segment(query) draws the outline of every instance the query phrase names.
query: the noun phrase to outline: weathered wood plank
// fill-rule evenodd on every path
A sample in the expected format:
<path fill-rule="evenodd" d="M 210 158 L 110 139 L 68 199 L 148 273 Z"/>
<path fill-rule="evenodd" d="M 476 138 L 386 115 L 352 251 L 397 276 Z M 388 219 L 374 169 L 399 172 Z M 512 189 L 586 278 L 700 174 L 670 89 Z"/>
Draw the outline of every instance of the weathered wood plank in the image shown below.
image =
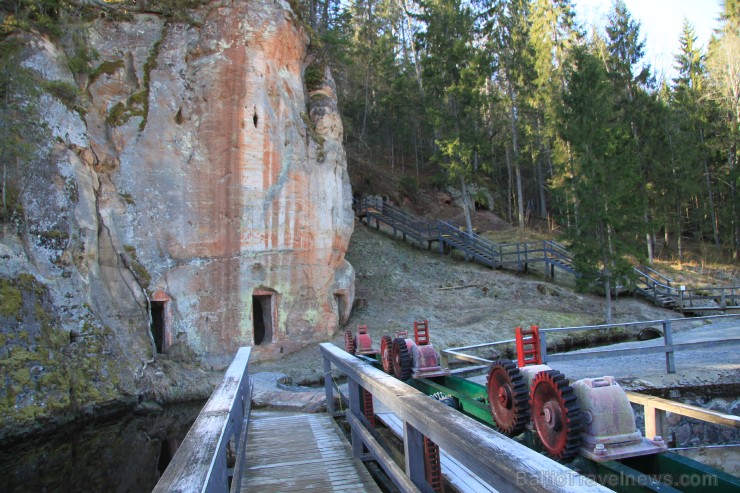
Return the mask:
<path fill-rule="evenodd" d="M 740 428 L 740 417 L 691 405 L 651 396 L 628 391 L 626 393 L 629 401 L 634 403 L 652 407 L 684 416 L 695 418 L 707 422 L 735 428 Z"/>
<path fill-rule="evenodd" d="M 153 492 L 192 492 L 205 490 L 208 485 L 217 483 L 226 486 L 225 459 L 223 467 L 217 467 L 220 453 L 224 455 L 226 444 L 234 430 L 242 424 L 242 412 L 236 408 L 243 403 L 236 397 L 247 387 L 247 369 L 251 348 L 245 347 L 239 349 L 232 363 L 226 372 L 223 380 L 206 403 L 172 460 L 155 487 Z M 237 431 L 236 436 L 238 441 L 239 435 Z"/>
<path fill-rule="evenodd" d="M 278 413 L 263 413 L 252 417 L 244 476 L 242 480 L 242 492 L 253 492 L 266 493 L 299 491 L 316 493 L 363 492 L 380 493 L 379 489 L 360 460 L 352 458 L 351 446 L 346 441 L 331 417 L 327 415 L 300 415 L 282 416 Z"/>

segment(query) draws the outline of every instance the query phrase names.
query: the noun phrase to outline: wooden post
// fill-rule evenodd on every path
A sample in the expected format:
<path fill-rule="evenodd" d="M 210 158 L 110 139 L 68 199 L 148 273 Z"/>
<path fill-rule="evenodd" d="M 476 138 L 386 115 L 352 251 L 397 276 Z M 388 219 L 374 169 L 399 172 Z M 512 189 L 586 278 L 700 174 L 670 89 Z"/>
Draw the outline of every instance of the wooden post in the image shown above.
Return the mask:
<path fill-rule="evenodd" d="M 331 372 L 331 362 L 325 355 L 323 359 L 324 383 L 327 412 L 330 416 L 334 416 L 335 411 L 333 393 L 333 382 Z"/>
<path fill-rule="evenodd" d="M 645 438 L 652 439 L 656 436 L 661 436 L 667 443 L 668 439 L 668 431 L 666 419 L 666 411 L 659 409 L 648 403 L 644 404 L 645 426 Z"/>
<path fill-rule="evenodd" d="M 410 425 L 406 421 L 404 424 L 404 440 L 405 462 L 405 468 L 406 474 L 422 493 L 435 493 L 426 480 L 425 467 L 424 444 L 424 435 Z"/>
<path fill-rule="evenodd" d="M 356 381 L 348 379 L 349 401 L 349 412 L 361 422 L 360 417 L 363 415 L 361 402 L 360 387 Z M 353 454 L 354 458 L 362 458 L 364 455 L 364 448 L 361 434 L 359 432 L 355 427 L 351 427 L 351 439 Z"/>
<path fill-rule="evenodd" d="M 666 359 L 666 369 L 667 373 L 675 373 L 675 361 L 673 347 L 672 327 L 670 319 L 663 322 L 664 334 L 664 340 L 665 346 L 667 346 L 665 355 Z"/>
<path fill-rule="evenodd" d="M 539 332 L 540 342 L 540 355 L 542 364 L 546 364 L 547 360 L 547 352 L 546 339 L 546 335 L 545 331 L 541 331 Z"/>

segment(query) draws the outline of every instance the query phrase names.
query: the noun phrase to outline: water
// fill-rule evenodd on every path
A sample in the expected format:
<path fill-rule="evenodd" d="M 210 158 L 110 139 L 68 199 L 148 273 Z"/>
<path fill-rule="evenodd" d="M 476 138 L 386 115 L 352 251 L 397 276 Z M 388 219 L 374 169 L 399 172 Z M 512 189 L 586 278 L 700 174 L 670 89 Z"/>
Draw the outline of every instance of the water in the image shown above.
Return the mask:
<path fill-rule="evenodd" d="M 91 492 L 147 493 L 152 490 L 172 456 L 205 403 L 199 402 L 167 407 L 163 413 L 146 416 L 127 416 L 112 422 L 70 426 L 49 436 L 36 438 L 10 446 L 0 445 L 0 492 L 7 493 L 54 492 L 84 493 Z"/>

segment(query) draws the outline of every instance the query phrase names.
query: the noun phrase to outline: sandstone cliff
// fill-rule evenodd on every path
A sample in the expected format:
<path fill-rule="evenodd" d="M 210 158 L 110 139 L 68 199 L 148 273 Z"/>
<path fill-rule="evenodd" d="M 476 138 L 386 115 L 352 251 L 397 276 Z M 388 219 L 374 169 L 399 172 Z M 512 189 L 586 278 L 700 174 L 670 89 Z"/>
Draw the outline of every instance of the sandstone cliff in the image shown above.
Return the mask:
<path fill-rule="evenodd" d="M 23 215 L 16 225 L 5 224 L 0 244 L 0 289 L 18 302 L 1 312 L 3 346 L 0 363 L 7 384 L 0 419 L 32 419 L 141 394 L 144 387 L 154 389 L 152 395 L 177 397 L 177 361 L 205 369 L 224 367 L 239 346 L 253 345 L 253 360 L 277 358 L 307 344 L 328 339 L 347 318 L 354 298 L 354 271 L 344 256 L 353 227 L 351 198 L 335 91 L 330 72 L 308 54 L 309 36 L 285 1 L 252 0 L 211 2 L 190 14 L 190 22 L 179 22 L 153 13 L 130 13 L 123 20 L 102 16 L 76 31 L 76 44 L 65 38 L 55 43 L 40 35 L 24 35 L 23 65 L 50 81 L 76 85 L 83 96 L 74 108 L 49 93 L 41 95 L 40 107 L 53 137 L 22 181 Z M 72 74 L 68 62 L 80 40 L 97 56 L 88 75 Z M 307 71 L 312 75 L 309 87 L 303 82 Z"/>

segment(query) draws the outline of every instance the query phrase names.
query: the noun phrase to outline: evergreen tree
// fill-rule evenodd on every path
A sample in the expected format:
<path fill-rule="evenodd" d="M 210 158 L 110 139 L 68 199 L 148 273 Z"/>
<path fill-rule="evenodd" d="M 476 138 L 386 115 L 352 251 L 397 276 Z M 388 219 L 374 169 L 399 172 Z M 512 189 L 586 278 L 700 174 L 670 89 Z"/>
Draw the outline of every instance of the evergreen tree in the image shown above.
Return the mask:
<path fill-rule="evenodd" d="M 553 153 L 562 151 L 562 145 L 557 138 L 557 114 L 562 103 L 562 92 L 564 88 L 563 69 L 569 49 L 580 35 L 575 25 L 575 13 L 571 0 L 532 0 L 532 18 L 531 37 L 534 56 L 534 66 L 536 77 L 534 81 L 533 102 L 533 119 L 536 155 L 534 159 L 537 182 L 540 218 L 547 218 L 548 210 L 545 183 L 552 178 Z"/>
<path fill-rule="evenodd" d="M 723 150 L 725 164 L 719 171 L 723 176 L 721 182 L 727 183 L 728 194 L 725 220 L 734 258 L 740 258 L 740 208 L 738 204 L 737 189 L 740 184 L 740 173 L 738 165 L 738 142 L 740 138 L 740 8 L 737 1 L 726 0 L 723 4 L 723 11 L 721 15 L 722 26 L 710 43 L 708 59 L 709 79 L 710 89 L 716 103 L 723 113 L 724 130 L 720 144 Z"/>
<path fill-rule="evenodd" d="M 497 79 L 502 96 L 508 107 L 508 123 L 510 143 L 505 152 L 507 168 L 513 169 L 516 188 L 517 222 L 521 231 L 525 225 L 525 205 L 522 160 L 527 144 L 524 140 L 528 126 L 534 89 L 534 55 L 530 37 L 530 5 L 528 0 L 515 0 L 507 1 L 493 0 L 487 6 L 485 29 L 488 51 L 493 54 L 493 77 Z M 504 122 L 490 122 L 495 125 L 504 125 Z"/>
<path fill-rule="evenodd" d="M 683 201 L 701 194 L 695 185 L 704 181 L 706 188 L 706 196 L 709 213 L 702 216 L 709 217 L 715 243 L 719 241 L 713 188 L 710 177 L 708 149 L 705 140 L 708 117 L 706 103 L 702 101 L 706 76 L 704 55 L 696 44 L 697 39 L 693 26 L 685 19 L 679 40 L 680 46 L 679 51 L 675 57 L 675 67 L 678 74 L 673 83 L 672 112 L 674 119 L 671 125 L 673 129 L 671 144 L 674 157 L 674 174 L 686 179 L 674 184 L 679 188 L 677 192 L 685 197 Z M 698 221 L 699 237 L 702 236 L 703 221 Z M 691 209 L 691 204 L 680 205 L 680 209 Z M 681 219 L 683 215 L 679 215 L 677 219 Z"/>
<path fill-rule="evenodd" d="M 639 168 L 628 152 L 631 138 L 629 127 L 624 124 L 619 113 L 619 100 L 614 96 L 612 84 L 602 61 L 586 47 L 580 46 L 574 50 L 571 66 L 566 69 L 566 86 L 561 117 L 561 136 L 571 147 L 573 173 L 563 170 L 567 176 L 561 183 L 574 193 L 579 209 L 587 212 L 579 216 L 579 222 L 568 229 L 577 270 L 582 274 L 578 281 L 583 284 L 603 282 L 606 301 L 605 320 L 610 323 L 612 316 L 611 292 L 629 275 L 631 268 L 625 257 L 633 250 L 634 240 L 629 234 L 635 230 L 638 211 L 633 192 L 640 182 Z"/>
<path fill-rule="evenodd" d="M 460 0 L 428 0 L 421 3 L 420 21 L 425 25 L 425 30 L 420 37 L 420 44 L 423 48 L 422 68 L 427 116 L 433 129 L 440 164 L 445 168 L 451 181 L 459 181 L 468 231 L 473 230 L 469 207 L 472 202 L 468 192 L 468 184 L 476 180 L 481 164 L 479 157 L 481 138 L 480 114 L 482 81 L 477 70 L 479 63 L 478 53 L 474 46 L 475 18 L 471 7 Z"/>
<path fill-rule="evenodd" d="M 615 0 L 606 29 L 606 63 L 614 88 L 622 121 L 629 126 L 631 133 L 630 145 L 625 149 L 628 158 L 637 161 L 643 175 L 641 185 L 637 187 L 638 196 L 643 208 L 643 229 L 646 241 L 648 263 L 653 263 L 653 244 L 649 193 L 645 186 L 649 181 L 650 171 L 648 161 L 644 156 L 647 143 L 642 138 L 643 129 L 639 127 L 640 120 L 644 118 L 646 109 L 644 103 L 647 99 L 639 96 L 639 92 L 644 90 L 649 83 L 650 75 L 649 69 L 643 62 L 645 41 L 640 34 L 640 24 L 633 19 L 623 0 Z"/>

